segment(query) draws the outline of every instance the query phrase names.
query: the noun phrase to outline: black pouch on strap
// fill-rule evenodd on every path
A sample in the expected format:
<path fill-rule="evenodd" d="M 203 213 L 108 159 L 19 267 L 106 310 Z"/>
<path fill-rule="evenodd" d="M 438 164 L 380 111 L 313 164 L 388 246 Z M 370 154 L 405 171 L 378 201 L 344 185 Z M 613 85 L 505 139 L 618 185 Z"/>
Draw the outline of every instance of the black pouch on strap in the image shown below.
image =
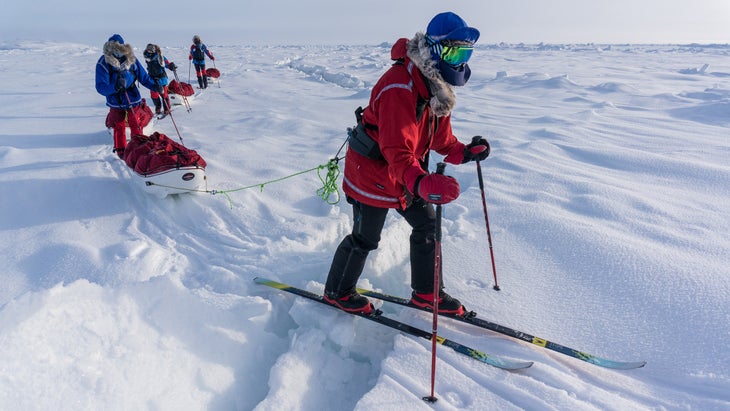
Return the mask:
<path fill-rule="evenodd" d="M 355 112 L 357 121 L 357 125 L 353 128 L 347 128 L 349 139 L 348 143 L 351 149 L 360 154 L 368 158 L 376 160 L 384 161 L 382 154 L 376 141 L 369 136 L 366 131 L 366 128 L 377 129 L 376 125 L 370 127 L 362 122 L 362 107 L 359 107 Z"/>
<path fill-rule="evenodd" d="M 379 149 L 378 143 L 374 140 L 366 133 L 364 124 L 360 123 L 354 128 L 348 128 L 349 142 L 348 141 L 349 147 L 359 154 L 360 154 L 371 159 L 385 161 Z"/>

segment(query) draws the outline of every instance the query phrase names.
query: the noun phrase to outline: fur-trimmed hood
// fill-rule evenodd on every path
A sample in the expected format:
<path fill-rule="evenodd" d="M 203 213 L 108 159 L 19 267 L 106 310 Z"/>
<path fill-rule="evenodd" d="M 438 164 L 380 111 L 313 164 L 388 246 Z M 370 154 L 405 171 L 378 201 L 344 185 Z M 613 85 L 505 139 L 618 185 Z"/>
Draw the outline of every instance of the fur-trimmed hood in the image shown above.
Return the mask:
<path fill-rule="evenodd" d="M 152 60 L 147 60 L 156 56 L 157 63 L 161 66 L 165 67 L 164 57 L 163 57 L 161 48 L 158 45 L 149 43 L 143 53 L 146 61 L 150 62 Z"/>
<path fill-rule="evenodd" d="M 438 68 L 437 63 L 431 56 L 431 53 L 426 41 L 426 35 L 420 32 L 407 42 L 406 47 L 407 57 L 414 63 L 424 76 L 432 96 L 430 102 L 431 108 L 434 114 L 440 117 L 445 116 L 450 114 L 454 107 L 456 102 L 456 97 L 453 86 L 444 80 Z"/>
<path fill-rule="evenodd" d="M 135 64 L 136 58 L 134 55 L 132 46 L 128 44 L 121 44 L 116 41 L 107 41 L 103 47 L 103 54 L 106 63 L 116 70 L 127 70 Z M 115 53 L 121 54 L 123 58 L 116 58 Z"/>

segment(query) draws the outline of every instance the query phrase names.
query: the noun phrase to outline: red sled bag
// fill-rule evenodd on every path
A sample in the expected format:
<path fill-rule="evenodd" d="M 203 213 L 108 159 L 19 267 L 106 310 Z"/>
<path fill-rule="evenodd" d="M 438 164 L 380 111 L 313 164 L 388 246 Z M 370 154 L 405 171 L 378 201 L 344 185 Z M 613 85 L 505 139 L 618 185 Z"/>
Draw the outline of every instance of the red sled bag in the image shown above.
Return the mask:
<path fill-rule="evenodd" d="M 217 68 L 208 68 L 210 69 L 206 69 L 206 74 L 208 77 L 217 78 L 215 79 L 219 78 L 221 73 L 220 72 Z"/>
<path fill-rule="evenodd" d="M 127 165 L 138 174 L 145 176 L 160 173 L 167 170 L 174 169 L 178 169 L 182 167 L 192 167 L 205 168 L 207 164 L 203 158 L 194 150 L 188 148 L 172 140 L 165 135 L 155 131 L 151 136 L 138 135 L 132 137 L 125 150 L 124 159 Z"/>
<path fill-rule="evenodd" d="M 179 82 L 176 80 L 172 80 L 168 86 L 168 90 L 171 92 L 179 95 L 188 97 L 193 95 L 194 91 L 193 87 L 189 84 L 184 82 Z"/>
<path fill-rule="evenodd" d="M 151 109 L 147 104 L 144 98 L 142 100 L 142 104 L 135 108 L 135 112 L 141 129 L 142 128 L 146 127 L 150 122 L 153 116 L 153 113 Z"/>
<path fill-rule="evenodd" d="M 136 115 L 139 124 L 141 129 L 147 126 L 150 122 L 153 116 L 153 112 L 148 105 L 147 107 L 146 100 L 143 97 L 141 105 L 135 106 L 133 110 Z M 112 110 L 107 115 L 105 122 L 106 127 L 114 127 L 115 119 L 112 115 Z M 120 116 L 124 114 L 117 114 Z"/>

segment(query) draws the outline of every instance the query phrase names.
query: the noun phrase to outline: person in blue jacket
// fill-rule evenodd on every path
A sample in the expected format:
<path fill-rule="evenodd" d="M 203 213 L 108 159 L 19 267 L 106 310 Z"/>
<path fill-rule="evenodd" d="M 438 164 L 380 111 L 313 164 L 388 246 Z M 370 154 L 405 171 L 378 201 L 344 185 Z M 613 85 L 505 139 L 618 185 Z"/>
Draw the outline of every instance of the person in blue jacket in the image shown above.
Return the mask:
<path fill-rule="evenodd" d="M 195 67 L 197 77 L 200 89 L 204 89 L 207 88 L 207 76 L 205 62 L 205 58 L 206 54 L 213 62 L 215 58 L 202 41 L 199 35 L 194 35 L 193 39 L 193 43 L 190 48 L 189 58 Z"/>
<path fill-rule="evenodd" d="M 151 91 L 151 97 L 155 106 L 155 114 L 161 114 L 163 109 L 165 115 L 169 114 L 171 107 L 168 91 L 168 78 L 165 70 L 166 68 L 174 72 L 177 67 L 174 63 L 169 61 L 162 53 L 161 49 L 158 45 L 149 43 L 143 53 L 147 66 L 147 71 L 149 75 L 158 86 L 157 90 Z"/>
<path fill-rule="evenodd" d="M 132 136 L 143 134 L 142 128 L 139 123 L 139 112 L 142 108 L 143 100 L 136 84 L 137 81 L 150 90 L 157 90 L 157 86 L 134 55 L 132 46 L 124 43 L 122 36 L 114 33 L 103 46 L 103 54 L 96 63 L 96 89 L 98 93 L 106 97 L 106 104 L 110 109 L 106 121 L 106 126 L 113 129 L 114 151 L 122 159 L 127 142 L 125 128 L 128 121 Z"/>

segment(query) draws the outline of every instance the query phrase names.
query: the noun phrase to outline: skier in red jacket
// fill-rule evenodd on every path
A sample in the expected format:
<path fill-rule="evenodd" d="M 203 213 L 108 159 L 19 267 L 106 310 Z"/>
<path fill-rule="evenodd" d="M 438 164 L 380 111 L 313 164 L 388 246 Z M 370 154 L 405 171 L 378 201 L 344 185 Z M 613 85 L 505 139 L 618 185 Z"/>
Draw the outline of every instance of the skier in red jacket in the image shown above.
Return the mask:
<path fill-rule="evenodd" d="M 348 312 L 370 313 L 373 309 L 368 299 L 357 293 L 356 286 L 369 252 L 377 248 L 388 210 L 394 209 L 411 225 L 410 251 L 412 302 L 421 306 L 431 306 L 434 298 L 435 212 L 431 203 L 442 204 L 455 200 L 461 191 L 454 177 L 428 172 L 428 157 L 431 150 L 446 156 L 443 160 L 454 165 L 487 158 L 491 149 L 485 139 L 476 136 L 469 145 L 462 144 L 452 133 L 450 115 L 455 103 L 454 86 L 463 86 L 472 74 L 467 63 L 480 33 L 454 13 L 446 12 L 437 15 L 431 20 L 425 33 L 418 33 L 411 39 L 401 38 L 392 46 L 391 57 L 395 62 L 373 87 L 368 107 L 358 113 L 358 126 L 352 130 L 345 162 L 343 189 L 353 209 L 354 223 L 352 232 L 343 239 L 336 250 L 326 282 L 324 300 Z M 460 302 L 441 290 L 439 297 L 439 312 L 462 314 L 466 311 Z"/>

